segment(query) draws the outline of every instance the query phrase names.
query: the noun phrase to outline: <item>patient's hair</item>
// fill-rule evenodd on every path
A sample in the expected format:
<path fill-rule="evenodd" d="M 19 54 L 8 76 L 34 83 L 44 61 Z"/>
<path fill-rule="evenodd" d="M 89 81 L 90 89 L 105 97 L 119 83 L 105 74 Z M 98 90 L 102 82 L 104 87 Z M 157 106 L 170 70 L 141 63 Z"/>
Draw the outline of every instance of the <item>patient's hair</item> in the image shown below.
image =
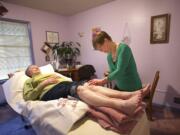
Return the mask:
<path fill-rule="evenodd" d="M 32 68 L 30 67 L 34 65 L 29 65 L 25 71 L 25 73 L 28 77 L 32 77 L 31 76 L 29 73 L 29 69 Z"/>
<path fill-rule="evenodd" d="M 93 39 L 92 41 L 94 49 L 96 50 L 97 48 L 98 43 L 99 45 L 103 45 L 104 43 L 105 38 L 111 41 L 112 41 L 111 35 L 110 37 L 105 31 L 102 31 L 96 35 Z"/>

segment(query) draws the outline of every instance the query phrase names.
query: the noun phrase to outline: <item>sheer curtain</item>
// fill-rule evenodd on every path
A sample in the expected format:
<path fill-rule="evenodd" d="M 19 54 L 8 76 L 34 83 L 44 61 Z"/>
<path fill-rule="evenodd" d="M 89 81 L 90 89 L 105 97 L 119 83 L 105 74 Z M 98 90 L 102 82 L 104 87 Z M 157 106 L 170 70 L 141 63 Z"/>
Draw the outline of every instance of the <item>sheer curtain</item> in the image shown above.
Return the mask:
<path fill-rule="evenodd" d="M 16 71 L 25 69 L 28 65 L 32 64 L 31 48 L 31 44 L 30 39 L 28 28 L 28 23 L 15 22 L 9 21 L 0 20 L 0 80 L 9 78 L 8 77 L 7 73 L 11 73 Z"/>

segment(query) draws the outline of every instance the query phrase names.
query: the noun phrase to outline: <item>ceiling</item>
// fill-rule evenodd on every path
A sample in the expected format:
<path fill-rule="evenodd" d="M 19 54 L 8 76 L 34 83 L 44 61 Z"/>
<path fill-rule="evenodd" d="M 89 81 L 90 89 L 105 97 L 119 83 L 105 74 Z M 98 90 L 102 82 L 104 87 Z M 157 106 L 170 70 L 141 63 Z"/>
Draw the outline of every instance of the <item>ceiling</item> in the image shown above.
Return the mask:
<path fill-rule="evenodd" d="M 59 14 L 65 16 L 70 16 L 78 13 L 89 9 L 92 8 L 96 7 L 103 4 L 114 1 L 115 0 L 2 0 L 2 1 L 10 3 L 15 4 L 32 8 L 42 10 Z"/>

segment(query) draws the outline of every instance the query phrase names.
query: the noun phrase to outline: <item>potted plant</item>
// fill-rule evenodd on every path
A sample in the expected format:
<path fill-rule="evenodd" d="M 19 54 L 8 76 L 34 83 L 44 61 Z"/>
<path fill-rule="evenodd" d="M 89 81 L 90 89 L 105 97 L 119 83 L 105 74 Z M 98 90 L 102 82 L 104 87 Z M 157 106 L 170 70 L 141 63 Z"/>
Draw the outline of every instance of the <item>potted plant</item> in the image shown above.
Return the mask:
<path fill-rule="evenodd" d="M 80 54 L 80 44 L 77 42 L 68 41 L 64 41 L 64 42 L 56 44 L 52 47 L 53 53 L 55 57 L 57 57 L 60 64 L 60 65 L 64 67 L 65 66 L 69 68 L 71 68 L 75 66 L 75 63 L 77 59 L 77 56 L 81 55 Z M 56 55 L 58 56 L 55 56 Z"/>

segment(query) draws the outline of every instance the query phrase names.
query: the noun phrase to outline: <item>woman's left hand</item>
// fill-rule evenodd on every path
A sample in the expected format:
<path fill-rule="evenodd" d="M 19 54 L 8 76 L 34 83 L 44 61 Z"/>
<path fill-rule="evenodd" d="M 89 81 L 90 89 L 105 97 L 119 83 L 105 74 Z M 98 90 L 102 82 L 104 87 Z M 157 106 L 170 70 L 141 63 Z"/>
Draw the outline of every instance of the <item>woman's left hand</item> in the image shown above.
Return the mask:
<path fill-rule="evenodd" d="M 87 82 L 89 83 L 87 84 L 92 85 L 100 85 L 101 86 L 105 84 L 103 79 L 93 79 Z"/>

